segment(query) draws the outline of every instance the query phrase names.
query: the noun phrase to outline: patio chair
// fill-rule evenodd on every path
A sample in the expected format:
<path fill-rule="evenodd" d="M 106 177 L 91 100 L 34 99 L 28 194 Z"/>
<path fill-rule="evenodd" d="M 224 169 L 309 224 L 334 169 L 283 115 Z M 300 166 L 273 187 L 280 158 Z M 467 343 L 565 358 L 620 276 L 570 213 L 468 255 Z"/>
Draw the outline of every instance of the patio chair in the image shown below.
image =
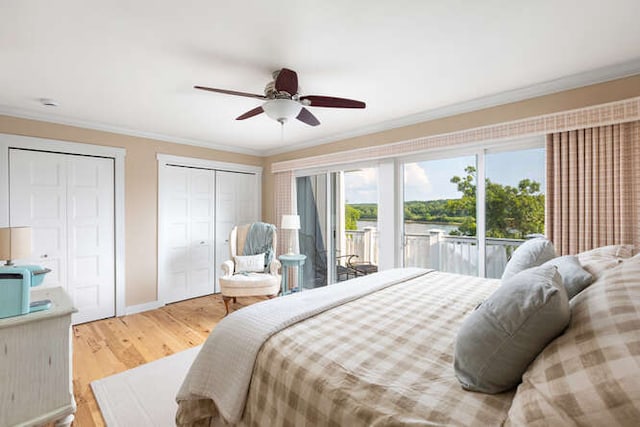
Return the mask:
<path fill-rule="evenodd" d="M 338 281 L 347 280 L 353 278 L 370 274 L 378 271 L 378 266 L 369 262 L 358 262 L 353 259 L 360 257 L 356 254 L 351 254 L 347 255 L 339 256 L 335 258 L 346 258 L 345 265 L 338 263 L 337 268 Z"/>

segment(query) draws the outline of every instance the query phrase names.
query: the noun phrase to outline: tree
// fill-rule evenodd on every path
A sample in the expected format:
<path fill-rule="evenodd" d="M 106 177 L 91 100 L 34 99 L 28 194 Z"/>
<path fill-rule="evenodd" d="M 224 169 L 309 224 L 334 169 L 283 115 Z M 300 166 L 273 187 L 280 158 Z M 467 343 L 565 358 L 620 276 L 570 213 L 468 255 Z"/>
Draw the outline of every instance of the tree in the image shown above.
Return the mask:
<path fill-rule="evenodd" d="M 348 204 L 345 207 L 345 230 L 357 230 L 357 222 L 361 215 L 359 210 Z"/>
<path fill-rule="evenodd" d="M 522 239 L 531 234 L 544 232 L 545 195 L 540 192 L 541 188 L 540 183 L 527 179 L 521 180 L 516 187 L 494 183 L 486 178 L 486 237 Z M 475 167 L 469 166 L 465 168 L 465 176 L 453 176 L 450 181 L 457 185 L 457 190 L 462 193 L 460 199 L 418 201 L 405 201 L 404 206 L 404 217 L 406 221 L 413 221 L 456 225 L 457 229 L 449 233 L 453 235 L 475 236 L 477 232 L 476 215 L 476 185 L 477 173 Z M 377 204 L 370 203 L 346 205 L 346 229 L 356 229 L 358 219 L 369 220 L 377 220 Z"/>
<path fill-rule="evenodd" d="M 540 191 L 540 183 L 527 179 L 520 180 L 517 187 L 495 183 L 486 178 L 486 237 L 505 238 L 516 238 L 521 239 L 530 234 L 544 232 L 544 219 L 545 197 Z M 465 218 L 455 234 L 471 236 L 476 235 L 476 169 L 470 165 L 465 168 L 466 177 L 454 176 L 451 180 L 462 194 L 462 198 L 447 201 L 449 209 L 463 214 Z"/>

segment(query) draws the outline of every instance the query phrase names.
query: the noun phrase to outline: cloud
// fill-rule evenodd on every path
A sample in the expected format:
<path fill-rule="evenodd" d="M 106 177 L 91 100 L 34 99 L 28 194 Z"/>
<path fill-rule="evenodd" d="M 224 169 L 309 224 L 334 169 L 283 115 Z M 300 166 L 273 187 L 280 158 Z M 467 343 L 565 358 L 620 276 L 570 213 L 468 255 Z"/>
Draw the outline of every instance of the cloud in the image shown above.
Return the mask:
<path fill-rule="evenodd" d="M 406 163 L 404 166 L 404 175 L 405 195 L 406 201 L 415 200 L 428 200 L 428 195 L 432 190 L 432 185 L 426 171 L 417 163 Z"/>
<path fill-rule="evenodd" d="M 354 171 L 345 172 L 345 198 L 348 203 L 377 203 L 378 197 L 378 168 L 366 168 Z"/>
<path fill-rule="evenodd" d="M 345 172 L 345 180 L 348 181 L 349 185 L 353 186 L 356 188 L 366 187 L 377 186 L 378 182 L 378 168 L 366 168 L 351 172 Z"/>
<path fill-rule="evenodd" d="M 378 168 L 366 168 L 360 170 L 345 172 L 345 198 L 348 203 L 376 203 L 378 200 Z M 407 163 L 405 166 L 404 179 L 406 200 L 428 200 L 430 192 L 432 194 L 432 184 L 425 170 L 421 167 L 419 163 Z"/>

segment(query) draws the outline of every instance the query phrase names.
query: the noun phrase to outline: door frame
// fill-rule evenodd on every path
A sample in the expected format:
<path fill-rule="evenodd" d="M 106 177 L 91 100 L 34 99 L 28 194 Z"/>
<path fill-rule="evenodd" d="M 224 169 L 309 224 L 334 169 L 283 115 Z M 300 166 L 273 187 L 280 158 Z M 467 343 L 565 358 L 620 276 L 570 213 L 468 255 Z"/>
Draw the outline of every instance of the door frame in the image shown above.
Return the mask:
<path fill-rule="evenodd" d="M 114 147 L 33 137 L 5 134 L 0 134 L 0 170 L 5 172 L 0 174 L 0 226 L 9 226 L 9 149 L 14 148 L 74 155 L 81 155 L 102 157 L 114 159 L 114 225 L 115 297 L 115 316 L 126 315 L 125 296 L 125 163 L 126 149 Z"/>
<path fill-rule="evenodd" d="M 259 217 L 262 218 L 262 167 L 236 163 L 216 161 L 207 159 L 187 157 L 164 154 L 157 154 L 158 170 L 158 204 L 157 208 L 158 216 L 158 222 L 157 269 L 157 305 L 160 306 L 166 305 L 167 297 L 167 280 L 164 267 L 165 263 L 165 254 L 162 248 L 165 248 L 166 238 L 163 228 L 164 228 L 165 214 L 163 210 L 165 203 L 166 194 L 163 190 L 167 177 L 165 172 L 167 166 L 178 166 L 200 168 L 222 171 L 255 174 L 258 183 L 257 200 L 260 214 Z M 215 244 L 215 228 L 214 230 L 214 246 Z"/>

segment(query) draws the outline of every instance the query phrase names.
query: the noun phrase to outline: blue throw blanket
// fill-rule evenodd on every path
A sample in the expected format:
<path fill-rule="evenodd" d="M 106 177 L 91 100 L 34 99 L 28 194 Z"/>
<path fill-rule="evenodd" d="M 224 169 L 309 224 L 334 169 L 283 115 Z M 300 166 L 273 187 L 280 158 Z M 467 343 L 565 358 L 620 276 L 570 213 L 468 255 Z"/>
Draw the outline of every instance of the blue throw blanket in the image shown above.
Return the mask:
<path fill-rule="evenodd" d="M 275 225 L 261 222 L 256 222 L 251 225 L 246 238 L 243 251 L 243 255 L 255 255 L 263 253 L 265 254 L 265 272 L 269 272 L 269 266 L 274 256 L 273 239 L 273 235 L 275 232 Z"/>

